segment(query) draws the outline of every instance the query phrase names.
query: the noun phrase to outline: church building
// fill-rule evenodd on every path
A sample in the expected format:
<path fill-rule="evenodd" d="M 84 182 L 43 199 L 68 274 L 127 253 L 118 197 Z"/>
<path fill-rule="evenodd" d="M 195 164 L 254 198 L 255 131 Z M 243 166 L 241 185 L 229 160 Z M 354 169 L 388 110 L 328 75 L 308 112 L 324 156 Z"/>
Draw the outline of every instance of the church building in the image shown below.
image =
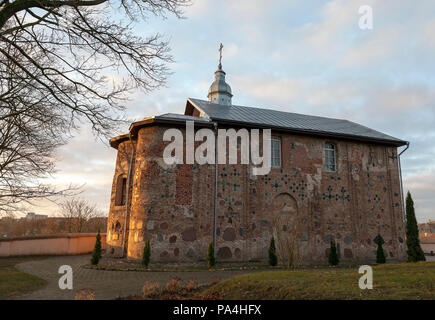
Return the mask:
<path fill-rule="evenodd" d="M 151 117 L 132 123 L 127 133 L 111 139 L 109 144 L 118 151 L 110 201 L 106 255 L 140 260 L 146 240 L 151 243 L 151 262 L 205 262 L 208 245 L 214 241 L 217 261 L 240 262 L 267 261 L 269 244 L 273 235 L 297 229 L 299 249 L 302 263 L 327 263 L 331 240 L 335 240 L 341 261 L 368 262 L 376 260 L 376 236 L 381 235 L 387 261 L 402 261 L 406 259 L 404 216 L 399 147 L 408 146 L 407 142 L 350 121 L 244 106 L 233 105 L 231 88 L 227 81 L 220 61 L 208 94 L 208 100 L 187 98 L 184 114 L 169 113 Z M 169 143 L 163 139 L 164 131 L 176 127 L 185 135 L 187 121 L 194 121 L 195 131 L 202 128 L 271 129 L 271 171 L 265 175 L 251 175 L 251 164 L 164 164 L 163 151 Z"/>

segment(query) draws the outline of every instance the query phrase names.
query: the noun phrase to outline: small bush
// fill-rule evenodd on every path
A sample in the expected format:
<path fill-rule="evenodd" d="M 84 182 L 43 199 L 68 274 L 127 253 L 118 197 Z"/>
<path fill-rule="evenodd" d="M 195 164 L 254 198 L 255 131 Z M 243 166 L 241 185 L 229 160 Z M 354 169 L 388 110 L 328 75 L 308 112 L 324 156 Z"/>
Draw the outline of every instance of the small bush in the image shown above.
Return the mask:
<path fill-rule="evenodd" d="M 99 229 L 96 238 L 96 240 L 92 255 L 91 260 L 91 264 L 93 265 L 97 265 L 102 256 L 101 247 L 101 239 L 100 232 Z"/>
<path fill-rule="evenodd" d="M 270 242 L 269 251 L 269 264 L 272 266 L 276 266 L 278 261 L 277 259 L 275 243 L 274 237 L 272 237 Z"/>
<path fill-rule="evenodd" d="M 150 256 L 151 254 L 150 243 L 148 239 L 146 242 L 143 250 L 142 263 L 143 266 L 148 267 L 150 260 Z"/>
<path fill-rule="evenodd" d="M 143 297 L 146 298 L 152 298 L 158 296 L 160 292 L 160 286 L 158 282 L 156 281 L 145 281 L 142 291 L 143 293 Z"/>
<path fill-rule="evenodd" d="M 379 233 L 376 239 L 377 246 L 376 259 L 376 263 L 381 264 L 386 263 L 386 260 L 383 248 L 382 249 L 383 239 Z"/>
<path fill-rule="evenodd" d="M 334 266 L 339 264 L 339 260 L 336 247 L 335 241 L 331 240 L 331 245 L 328 260 L 329 264 Z"/>
<path fill-rule="evenodd" d="M 179 292 L 181 288 L 180 279 L 177 277 L 173 277 L 175 278 L 170 279 L 167 283 L 165 288 L 167 292 L 173 294 Z"/>
<path fill-rule="evenodd" d="M 212 241 L 209 245 L 207 253 L 207 258 L 206 256 L 207 263 L 209 268 L 212 268 L 216 263 L 215 257 L 214 254 L 214 248 L 213 243 Z"/>
<path fill-rule="evenodd" d="M 196 290 L 198 288 L 198 284 L 196 280 L 194 279 L 189 279 L 186 283 L 185 288 L 187 292 L 190 292 Z"/>
<path fill-rule="evenodd" d="M 74 299 L 77 300 L 94 300 L 95 296 L 95 294 L 94 290 L 90 289 L 80 289 L 80 290 L 76 292 Z"/>

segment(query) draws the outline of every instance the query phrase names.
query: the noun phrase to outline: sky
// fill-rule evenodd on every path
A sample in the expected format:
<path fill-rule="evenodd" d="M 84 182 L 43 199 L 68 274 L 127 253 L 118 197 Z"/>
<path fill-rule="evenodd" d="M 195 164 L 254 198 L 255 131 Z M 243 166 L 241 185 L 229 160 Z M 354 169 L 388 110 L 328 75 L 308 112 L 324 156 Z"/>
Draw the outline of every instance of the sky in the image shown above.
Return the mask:
<path fill-rule="evenodd" d="M 333 1 L 277 0 L 194 0 L 193 5 L 185 9 L 184 19 L 151 17 L 134 25 L 135 33 L 145 36 L 158 32 L 169 40 L 175 62 L 168 65 L 172 72 L 165 87 L 148 94 L 133 92 L 127 106 L 127 117 L 132 120 L 169 112 L 183 113 L 187 97 L 205 99 L 217 67 L 219 42 L 224 44 L 222 64 L 233 93 L 233 104 L 274 109 L 305 114 L 347 119 L 410 142 L 410 147 L 402 156 L 404 190 L 412 192 L 418 223 L 435 218 L 435 14 L 435 0 L 337 0 Z M 49 180 L 57 185 L 84 184 L 82 197 L 96 204 L 108 215 L 111 188 L 117 151 L 94 137 L 87 126 L 83 125 L 72 140 L 57 151 L 57 173 Z M 373 8 L 373 30 L 361 29 L 358 24 L 361 16 L 357 10 L 365 4 Z M 28 210 L 42 214 L 57 215 L 59 210 L 52 204 L 44 202 Z"/>

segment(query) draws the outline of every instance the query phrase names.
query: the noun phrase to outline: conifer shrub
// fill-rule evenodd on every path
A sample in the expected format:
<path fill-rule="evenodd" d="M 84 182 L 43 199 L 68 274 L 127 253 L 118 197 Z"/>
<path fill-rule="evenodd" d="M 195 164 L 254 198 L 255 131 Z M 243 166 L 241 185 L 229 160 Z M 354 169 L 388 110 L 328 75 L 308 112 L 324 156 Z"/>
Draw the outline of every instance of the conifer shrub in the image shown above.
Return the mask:
<path fill-rule="evenodd" d="M 209 245 L 206 258 L 208 266 L 208 268 L 212 268 L 216 263 L 216 260 L 214 254 L 214 248 L 213 243 L 212 241 Z"/>
<path fill-rule="evenodd" d="M 329 264 L 334 266 L 339 264 L 339 260 L 337 252 L 336 245 L 334 240 L 331 240 L 329 256 L 328 255 L 328 260 Z"/>
<path fill-rule="evenodd" d="M 276 253 L 276 249 L 274 237 L 272 237 L 270 242 L 269 251 L 269 264 L 272 266 L 276 266 L 278 261 Z"/>
<path fill-rule="evenodd" d="M 100 259 L 101 259 L 102 255 L 101 240 L 100 232 L 98 229 L 98 233 L 97 233 L 95 245 L 93 250 L 91 260 L 91 264 L 96 265 L 98 264 Z"/>
<path fill-rule="evenodd" d="M 149 240 L 147 240 L 144 247 L 143 252 L 142 261 L 142 265 L 147 268 L 150 262 L 151 251 L 150 244 Z"/>

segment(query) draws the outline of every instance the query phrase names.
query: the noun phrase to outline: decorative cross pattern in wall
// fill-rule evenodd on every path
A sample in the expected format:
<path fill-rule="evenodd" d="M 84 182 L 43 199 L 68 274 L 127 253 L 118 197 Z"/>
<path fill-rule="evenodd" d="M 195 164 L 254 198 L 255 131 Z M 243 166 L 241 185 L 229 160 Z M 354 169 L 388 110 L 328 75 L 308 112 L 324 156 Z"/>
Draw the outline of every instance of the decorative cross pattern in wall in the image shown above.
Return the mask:
<path fill-rule="evenodd" d="M 338 184 L 341 180 L 341 177 L 338 176 L 337 172 L 336 172 L 330 176 L 330 180 L 332 180 L 336 183 L 334 184 Z"/>
<path fill-rule="evenodd" d="M 323 193 L 322 197 L 324 201 L 325 200 L 327 199 L 330 205 L 332 204 L 332 200 L 334 200 L 335 198 L 336 201 L 341 200 L 343 205 L 344 205 L 346 201 L 350 202 L 350 195 L 346 189 L 342 186 L 339 192 L 334 192 L 334 190 L 330 184 L 327 189 L 327 193 Z"/>
<path fill-rule="evenodd" d="M 227 168 L 227 166 L 225 166 L 222 170 L 221 174 L 220 172 L 221 180 L 222 190 L 225 191 L 226 185 L 226 178 L 228 175 L 226 170 Z"/>
<path fill-rule="evenodd" d="M 294 168 L 292 168 L 290 172 L 290 176 L 293 176 L 291 177 L 296 178 L 299 174 L 300 173 L 298 169 Z M 282 170 L 281 168 L 281 172 L 282 174 Z"/>
<path fill-rule="evenodd" d="M 300 174 L 300 173 L 296 168 L 292 168 L 287 174 L 284 169 L 279 170 L 281 175 L 276 177 L 272 179 L 269 175 L 265 175 L 260 178 L 264 185 L 264 199 L 267 200 L 272 198 L 274 194 L 285 192 L 293 194 L 297 197 L 303 202 L 308 198 L 308 194 L 306 192 L 307 188 L 307 184 Z"/>
<path fill-rule="evenodd" d="M 267 185 L 271 180 L 270 176 L 269 178 L 268 175 L 263 175 L 265 176 L 262 176 L 261 180 Z"/>
<path fill-rule="evenodd" d="M 232 204 L 234 199 L 233 198 L 231 194 L 232 193 L 228 193 L 228 195 L 224 198 L 226 199 L 224 199 L 227 204 L 230 205 Z"/>
<path fill-rule="evenodd" d="M 220 183 L 223 193 L 227 195 L 223 197 L 228 206 L 234 203 L 242 203 L 239 201 L 237 201 L 237 197 L 234 193 L 241 193 L 242 189 L 242 185 L 239 181 L 241 174 L 239 171 L 239 168 L 226 165 L 221 169 L 220 177 L 221 181 Z"/>
<path fill-rule="evenodd" d="M 238 184 L 237 183 L 237 178 L 238 177 L 234 176 L 234 181 L 232 185 L 234 189 L 232 190 L 237 191 L 238 191 L 237 188 L 241 186 Z"/>
<path fill-rule="evenodd" d="M 377 161 L 376 154 L 371 148 L 371 150 L 369 154 L 369 164 L 370 164 L 374 167 L 376 164 L 376 159 Z"/>
<path fill-rule="evenodd" d="M 226 192 L 226 187 L 229 186 L 233 187 L 233 191 L 240 191 L 240 187 L 239 189 L 236 189 L 242 185 L 238 184 L 237 178 L 240 177 L 240 172 L 238 172 L 236 168 L 231 169 L 226 166 L 222 169 L 222 172 L 220 173 L 222 190 Z M 233 176 L 233 179 L 229 178 Z"/>
<path fill-rule="evenodd" d="M 327 189 L 328 193 L 323 193 L 322 198 L 323 196 L 323 200 L 327 199 L 329 200 L 329 204 L 332 204 L 332 199 L 336 197 L 333 194 L 333 190 L 330 184 Z"/>
<path fill-rule="evenodd" d="M 281 183 L 280 185 L 276 179 L 275 179 L 274 183 L 270 186 L 276 190 L 273 191 L 278 192 L 278 190 L 281 186 Z"/>
<path fill-rule="evenodd" d="M 288 185 L 289 184 L 291 179 L 290 178 L 288 174 L 284 174 L 281 178 L 282 183 L 284 183 L 284 185 Z"/>
<path fill-rule="evenodd" d="M 349 195 L 344 187 L 342 187 L 340 191 L 339 199 L 342 200 L 342 204 L 344 205 L 345 201 L 351 202 L 350 201 L 350 195 Z"/>
<path fill-rule="evenodd" d="M 372 187 L 375 185 L 370 182 L 371 177 L 372 176 L 370 176 L 372 172 L 371 173 L 370 168 L 371 167 L 367 166 L 367 170 L 363 172 L 365 172 L 367 176 L 367 183 L 365 185 L 370 193 L 371 186 Z"/>
<path fill-rule="evenodd" d="M 395 162 L 397 158 L 397 157 L 394 152 L 393 150 L 391 153 L 392 154 L 388 156 L 389 158 L 390 159 L 391 159 L 394 164 Z"/>
<path fill-rule="evenodd" d="M 369 202 L 373 201 L 374 203 L 372 207 L 371 206 L 371 211 L 373 211 L 377 208 L 378 208 L 383 212 L 384 210 L 382 206 L 379 204 L 381 203 L 381 199 L 378 195 L 377 193 L 373 198 L 374 199 L 370 199 L 369 197 Z"/>

